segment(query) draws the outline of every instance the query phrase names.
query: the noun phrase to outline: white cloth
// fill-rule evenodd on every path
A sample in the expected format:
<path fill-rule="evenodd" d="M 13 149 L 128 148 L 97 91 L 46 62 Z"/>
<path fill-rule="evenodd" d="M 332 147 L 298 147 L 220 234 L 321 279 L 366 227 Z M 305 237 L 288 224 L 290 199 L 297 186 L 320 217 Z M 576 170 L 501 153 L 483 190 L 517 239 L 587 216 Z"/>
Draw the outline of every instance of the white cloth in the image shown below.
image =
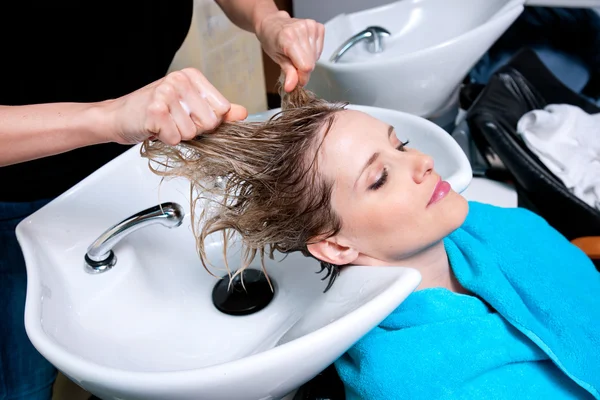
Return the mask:
<path fill-rule="evenodd" d="M 536 110 L 529 112 L 522 116 L 517 125 L 517 130 L 530 150 L 539 157 L 546 167 L 558 177 L 573 194 L 591 206 L 600 209 L 600 114 L 590 115 L 578 107 L 564 104 L 549 105 L 543 110 Z"/>

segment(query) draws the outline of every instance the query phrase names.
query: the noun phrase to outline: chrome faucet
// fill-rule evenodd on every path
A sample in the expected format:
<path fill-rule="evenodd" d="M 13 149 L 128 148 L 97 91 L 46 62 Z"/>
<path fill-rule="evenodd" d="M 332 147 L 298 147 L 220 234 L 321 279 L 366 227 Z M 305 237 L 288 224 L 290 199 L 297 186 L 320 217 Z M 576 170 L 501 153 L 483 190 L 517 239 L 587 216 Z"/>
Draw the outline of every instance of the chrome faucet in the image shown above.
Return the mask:
<path fill-rule="evenodd" d="M 129 217 L 110 228 L 98 237 L 89 247 L 85 256 L 85 265 L 88 272 L 97 274 L 111 269 L 117 262 L 116 256 L 112 249 L 118 242 L 131 233 L 146 226 L 159 223 L 169 228 L 174 228 L 181 225 L 185 214 L 182 207 L 176 203 L 168 202 L 147 209 Z"/>
<path fill-rule="evenodd" d="M 372 53 L 379 53 L 384 50 L 382 37 L 387 37 L 391 35 L 389 31 L 384 28 L 377 26 L 370 26 L 350 38 L 339 47 L 329 59 L 330 62 L 335 63 L 350 49 L 359 42 L 367 40 L 367 50 Z"/>

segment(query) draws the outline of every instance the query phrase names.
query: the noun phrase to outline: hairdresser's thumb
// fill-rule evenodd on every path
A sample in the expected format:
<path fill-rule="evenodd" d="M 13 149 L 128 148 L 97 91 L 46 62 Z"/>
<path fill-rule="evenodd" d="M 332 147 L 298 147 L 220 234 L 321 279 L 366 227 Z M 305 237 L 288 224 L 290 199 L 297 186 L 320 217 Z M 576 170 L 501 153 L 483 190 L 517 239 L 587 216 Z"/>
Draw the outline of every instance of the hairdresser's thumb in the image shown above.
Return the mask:
<path fill-rule="evenodd" d="M 236 104 L 231 104 L 231 107 L 229 111 L 225 114 L 224 119 L 226 121 L 231 122 L 243 120 L 248 117 L 248 112 L 246 108 L 240 105 Z"/>
<path fill-rule="evenodd" d="M 281 66 L 285 73 L 285 78 L 284 89 L 287 93 L 291 92 L 295 89 L 298 84 L 299 77 L 298 76 L 298 72 L 294 66 L 290 63 L 286 63 Z"/>

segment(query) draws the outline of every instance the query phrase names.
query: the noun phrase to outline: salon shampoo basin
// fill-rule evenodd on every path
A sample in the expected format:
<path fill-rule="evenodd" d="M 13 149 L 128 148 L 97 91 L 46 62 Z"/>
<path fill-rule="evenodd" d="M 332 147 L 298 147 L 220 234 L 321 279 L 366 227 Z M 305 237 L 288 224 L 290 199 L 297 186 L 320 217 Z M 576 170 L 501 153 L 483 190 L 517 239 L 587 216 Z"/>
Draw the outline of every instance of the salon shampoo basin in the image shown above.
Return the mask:
<path fill-rule="evenodd" d="M 351 267 L 343 270 L 329 291 L 323 293 L 328 281 L 322 281 L 317 262 L 297 254 L 266 261 L 266 269 L 276 292 L 267 307 L 251 315 L 228 315 L 218 310 L 212 300 L 213 287 L 220 281 L 205 271 L 196 253 L 190 218 L 189 184 L 182 179 L 162 180 L 149 171 L 147 160 L 139 157 L 140 146 L 135 146 L 20 223 L 17 228 L 17 236 L 25 257 L 28 277 L 25 323 L 28 336 L 39 352 L 74 382 L 102 399 L 111 400 L 237 400 L 278 399 L 293 391 L 323 370 L 394 310 L 420 283 L 420 274 L 409 266 L 387 267 Z M 352 106 L 394 124 L 403 139 L 409 138 L 412 145 L 433 155 L 439 171 L 459 192 L 469 185 L 471 173 L 467 158 L 449 134 L 429 121 L 411 115 L 375 108 Z M 115 245 L 116 265 L 104 273 L 91 274 L 84 267 L 84 256 L 89 245 L 109 227 L 140 211 L 164 202 L 174 202 L 181 205 L 186 214 L 181 225 L 172 229 L 153 224 L 131 233 Z M 223 243 L 216 237 L 206 248 L 215 274 L 223 276 Z M 233 270 L 240 263 L 239 244 L 235 240 L 229 252 L 229 265 Z M 263 120 L 271 113 L 250 116 L 251 120 Z M 261 270 L 258 259 L 249 268 Z"/>
<path fill-rule="evenodd" d="M 471 68 L 522 12 L 524 0 L 401 0 L 386 5 L 350 14 L 341 14 L 325 23 L 325 37 L 322 55 L 317 63 L 307 87 L 321 97 L 331 101 L 347 101 L 351 103 L 394 109 L 429 118 L 447 108 L 463 79 Z M 356 43 L 335 62 L 330 59 L 348 39 L 371 26 L 383 27 L 391 34 L 381 38 L 383 49 L 375 54 L 368 48 L 369 40 Z"/>

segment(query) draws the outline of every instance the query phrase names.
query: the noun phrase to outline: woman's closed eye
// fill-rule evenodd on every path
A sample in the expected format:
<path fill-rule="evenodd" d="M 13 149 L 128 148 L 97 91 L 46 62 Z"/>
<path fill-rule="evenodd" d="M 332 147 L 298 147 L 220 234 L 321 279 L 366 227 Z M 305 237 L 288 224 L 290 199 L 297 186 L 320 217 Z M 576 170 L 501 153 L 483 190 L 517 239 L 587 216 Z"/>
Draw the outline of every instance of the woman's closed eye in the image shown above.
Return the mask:
<path fill-rule="evenodd" d="M 409 144 L 409 140 L 404 141 L 406 142 L 401 142 L 396 148 L 397 150 L 402 151 L 406 151 L 405 146 L 407 146 Z"/>
<path fill-rule="evenodd" d="M 377 179 L 374 183 L 369 186 L 369 190 L 376 190 L 383 186 L 387 180 L 388 176 L 388 173 L 387 168 L 384 168 L 379 179 Z"/>
<path fill-rule="evenodd" d="M 386 182 L 389 174 L 387 168 L 384 168 L 381 175 L 377 181 L 370 185 L 368 189 L 371 190 L 377 190 L 383 186 Z M 405 147 L 409 142 L 408 140 L 399 144 L 396 148 L 399 151 L 406 151 Z"/>

